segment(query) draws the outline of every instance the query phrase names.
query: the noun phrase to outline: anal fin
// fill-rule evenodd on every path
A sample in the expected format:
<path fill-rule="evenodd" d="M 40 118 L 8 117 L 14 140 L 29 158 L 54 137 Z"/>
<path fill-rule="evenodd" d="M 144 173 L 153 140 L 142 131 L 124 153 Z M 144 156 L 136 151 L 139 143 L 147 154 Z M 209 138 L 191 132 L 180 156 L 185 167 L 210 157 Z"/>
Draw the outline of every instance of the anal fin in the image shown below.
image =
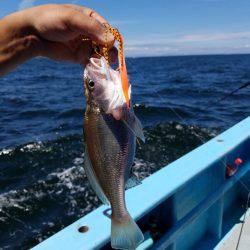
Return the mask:
<path fill-rule="evenodd" d="M 84 168 L 88 179 L 90 183 L 92 188 L 95 192 L 98 197 L 102 202 L 104 204 L 108 205 L 110 204 L 100 185 L 97 178 L 92 166 L 91 161 L 90 161 L 87 148 L 85 148 L 84 164 Z"/>

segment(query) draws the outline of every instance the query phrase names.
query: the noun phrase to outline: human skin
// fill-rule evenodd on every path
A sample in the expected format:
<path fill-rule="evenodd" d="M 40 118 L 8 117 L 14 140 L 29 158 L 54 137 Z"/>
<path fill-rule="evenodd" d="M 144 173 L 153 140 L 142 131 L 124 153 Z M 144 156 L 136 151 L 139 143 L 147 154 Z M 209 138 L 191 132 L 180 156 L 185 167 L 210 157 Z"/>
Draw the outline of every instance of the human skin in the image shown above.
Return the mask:
<path fill-rule="evenodd" d="M 108 24 L 106 20 L 96 12 L 88 8 L 82 6 L 69 4 L 47 4 L 16 12 L 0 20 L 0 76 L 3 76 L 24 62 L 32 58 L 39 56 L 47 57 L 55 60 L 66 61 L 85 65 L 93 52 L 92 41 L 94 41 L 101 47 L 105 45 L 108 47 L 111 61 L 115 62 L 116 51 L 113 46 L 114 42 L 114 38 L 112 34 L 108 32 L 106 28 Z"/>

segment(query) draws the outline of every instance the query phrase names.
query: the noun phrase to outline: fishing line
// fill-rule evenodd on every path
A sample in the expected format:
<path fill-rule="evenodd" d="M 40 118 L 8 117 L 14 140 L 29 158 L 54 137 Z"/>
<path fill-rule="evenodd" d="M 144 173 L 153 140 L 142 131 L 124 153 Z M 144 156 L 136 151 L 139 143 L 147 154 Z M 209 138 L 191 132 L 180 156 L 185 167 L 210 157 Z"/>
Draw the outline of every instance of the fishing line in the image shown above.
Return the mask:
<path fill-rule="evenodd" d="M 239 179 L 238 181 L 240 182 L 243 187 L 247 190 L 248 194 L 246 204 L 246 209 L 244 214 L 243 221 L 241 227 L 239 236 L 236 248 L 236 250 L 238 250 L 243 230 L 244 225 L 245 223 L 247 211 L 249 206 L 250 198 L 250 191 L 247 186 L 243 181 Z M 169 106 L 158 92 L 153 89 L 154 93 L 158 96 L 175 115 L 185 124 L 185 119 L 173 108 Z M 230 95 L 236 92 L 241 89 L 250 85 L 250 82 L 248 82 L 235 90 L 231 92 L 222 98 L 221 97 L 221 101 L 225 99 Z M 198 134 L 194 131 L 193 131 L 195 136 L 203 143 L 205 143 L 201 135 Z M 140 76 L 142 81 L 146 80 L 145 79 L 144 76 L 135 69 L 134 69 L 136 73 Z M 226 162 L 220 159 L 219 161 L 226 167 L 227 167 Z M 132 65 L 136 66 L 132 61 L 126 60 Z M 196 113 L 195 113 L 194 116 L 198 114 Z M 215 103 L 215 100 L 214 102 L 211 103 Z M 225 160 L 227 157 L 226 155 Z"/>
<path fill-rule="evenodd" d="M 226 94 L 221 98 L 217 100 L 213 100 L 209 102 L 209 105 L 219 104 L 217 103 L 220 102 L 224 100 L 231 95 L 237 92 L 242 89 L 246 88 L 246 87 L 250 86 L 250 81 L 245 83 L 236 89 Z M 166 105 L 182 122 L 184 121 L 185 123 L 185 120 L 175 109 L 168 105 L 165 101 L 158 93 L 158 92 L 153 89 L 154 92 Z M 140 76 L 142 81 L 145 81 L 145 77 L 139 72 L 135 69 L 135 72 Z M 133 66 L 136 67 L 135 63 L 132 62 L 132 60 L 128 60 L 130 58 L 127 58 L 127 61 Z M 200 134 L 196 134 L 196 138 L 198 136 L 200 138 L 201 142 L 205 143 L 204 139 L 203 141 Z M 200 113 L 196 112 L 193 115 L 194 117 L 198 115 Z M 195 135 L 195 132 L 194 133 Z"/>
<path fill-rule="evenodd" d="M 243 181 L 239 179 L 239 180 L 242 185 L 247 191 L 249 194 L 250 192 L 250 190 L 247 186 Z"/>
<path fill-rule="evenodd" d="M 167 108 L 168 108 L 178 117 L 181 122 L 185 124 L 186 122 L 186 121 L 173 107 L 169 106 L 160 94 L 154 89 L 153 88 L 153 92 L 159 97 L 162 102 L 166 104 Z M 132 62 L 132 60 L 127 60 L 132 66 L 135 71 L 139 76 L 143 82 L 146 81 L 146 80 L 142 73 L 138 72 L 135 68 L 136 67 L 135 63 Z M 202 137 L 204 136 L 200 135 L 193 130 L 193 134 L 204 144 L 206 143 L 206 140 Z M 219 163 L 220 161 L 224 166 L 226 169 L 227 165 L 225 161 L 226 160 L 219 159 Z M 210 104 L 210 105 L 216 102 L 214 101 L 213 100 Z M 198 112 L 197 112 L 193 114 L 195 115 L 194 116 L 198 115 Z"/>
<path fill-rule="evenodd" d="M 175 109 L 168 105 L 161 95 L 155 90 L 153 88 L 153 92 L 159 97 L 162 102 L 166 104 L 167 108 L 168 108 L 178 117 L 181 122 L 185 124 L 186 122 L 186 121 Z M 202 136 L 198 134 L 194 131 L 193 130 L 194 135 L 204 144 L 206 142 Z M 137 74 L 138 74 L 142 81 L 145 81 L 145 77 L 135 69 L 134 69 Z M 133 66 L 136 66 L 133 62 L 127 59 L 129 63 Z M 195 116 L 197 113 L 194 114 L 194 115 Z M 225 163 L 224 164 L 226 167 Z"/>
<path fill-rule="evenodd" d="M 250 204 L 249 205 L 250 197 L 250 192 L 246 185 L 245 185 L 243 181 L 239 180 L 240 182 L 243 186 L 244 187 L 245 187 L 248 192 L 248 194 L 246 203 L 245 207 L 246 205 L 244 216 L 243 215 L 243 220 L 241 226 L 239 235 L 236 247 L 236 250 L 240 249 L 239 248 L 239 246 L 243 230 L 244 224 L 245 226 L 246 216 L 247 212 Z"/>
<path fill-rule="evenodd" d="M 250 81 L 249 81 L 245 83 L 239 87 L 228 93 L 218 100 L 216 101 L 219 102 L 220 102 L 224 100 L 228 97 L 242 89 L 247 87 L 250 86 Z"/>

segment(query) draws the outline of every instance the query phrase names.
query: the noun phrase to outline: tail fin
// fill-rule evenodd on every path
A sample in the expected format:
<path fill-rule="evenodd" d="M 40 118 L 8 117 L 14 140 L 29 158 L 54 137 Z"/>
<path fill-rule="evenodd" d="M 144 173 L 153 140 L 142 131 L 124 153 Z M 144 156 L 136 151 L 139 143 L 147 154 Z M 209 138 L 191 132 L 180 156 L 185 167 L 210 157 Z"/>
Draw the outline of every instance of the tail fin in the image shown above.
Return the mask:
<path fill-rule="evenodd" d="M 117 249 L 130 249 L 128 250 L 135 249 L 144 239 L 143 235 L 140 229 L 130 215 L 129 214 L 125 216 L 124 217 L 121 221 L 117 221 L 116 219 L 112 218 L 111 235 L 111 244 L 112 248 Z"/>

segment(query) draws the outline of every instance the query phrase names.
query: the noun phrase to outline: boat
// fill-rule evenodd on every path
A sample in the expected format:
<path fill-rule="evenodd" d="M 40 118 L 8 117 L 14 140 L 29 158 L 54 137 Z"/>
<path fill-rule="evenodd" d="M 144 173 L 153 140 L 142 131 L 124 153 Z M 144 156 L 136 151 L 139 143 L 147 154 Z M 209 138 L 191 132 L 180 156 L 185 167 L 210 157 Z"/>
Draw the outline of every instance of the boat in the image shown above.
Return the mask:
<path fill-rule="evenodd" d="M 200 249 L 237 249 L 232 244 L 242 245 L 242 249 L 250 249 L 249 234 L 244 236 L 244 230 L 250 230 L 250 215 L 248 202 L 250 195 L 250 116 L 231 128 L 190 152 L 143 180 L 142 184 L 126 191 L 126 201 L 128 209 L 131 215 L 137 222 L 144 234 L 145 240 L 137 249 L 166 249 L 171 250 Z M 110 249 L 110 210 L 108 206 L 103 205 L 34 247 L 33 250 L 51 250 L 56 249 L 71 250 Z M 232 248 L 226 248 L 228 243 Z"/>

